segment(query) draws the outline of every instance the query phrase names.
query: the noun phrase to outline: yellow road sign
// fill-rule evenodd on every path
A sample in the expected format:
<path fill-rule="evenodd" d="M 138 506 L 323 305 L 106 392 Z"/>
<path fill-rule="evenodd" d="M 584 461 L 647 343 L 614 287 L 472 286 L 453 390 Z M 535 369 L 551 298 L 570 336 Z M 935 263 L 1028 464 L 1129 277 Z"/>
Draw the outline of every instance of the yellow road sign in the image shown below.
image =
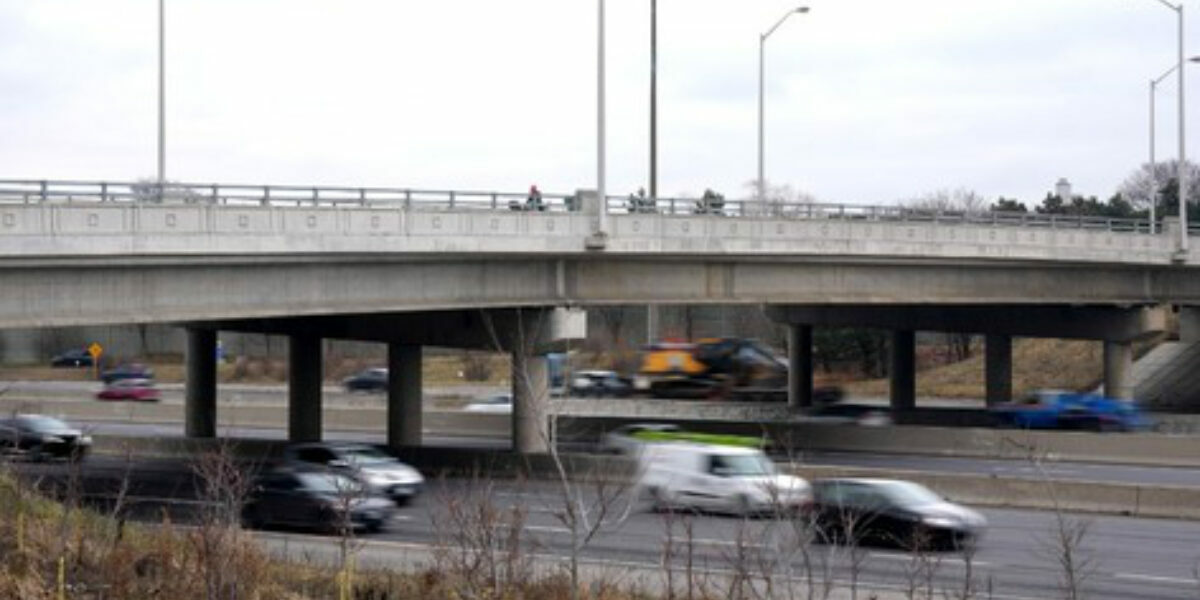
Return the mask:
<path fill-rule="evenodd" d="M 103 348 L 98 342 L 93 342 L 87 349 L 88 353 L 95 359 L 99 357 L 103 352 Z"/>

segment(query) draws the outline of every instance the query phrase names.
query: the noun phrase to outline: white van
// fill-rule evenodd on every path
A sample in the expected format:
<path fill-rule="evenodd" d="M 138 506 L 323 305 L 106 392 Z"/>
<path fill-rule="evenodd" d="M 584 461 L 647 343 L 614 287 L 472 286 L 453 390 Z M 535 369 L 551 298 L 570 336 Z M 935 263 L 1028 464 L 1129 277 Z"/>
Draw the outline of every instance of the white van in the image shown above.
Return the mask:
<path fill-rule="evenodd" d="M 653 503 L 655 510 L 685 508 L 728 512 L 741 515 L 772 513 L 778 510 L 798 511 L 810 507 L 812 500 L 811 486 L 803 479 L 778 473 L 774 463 L 760 450 L 741 447 L 677 442 L 646 444 L 639 454 L 639 491 Z"/>

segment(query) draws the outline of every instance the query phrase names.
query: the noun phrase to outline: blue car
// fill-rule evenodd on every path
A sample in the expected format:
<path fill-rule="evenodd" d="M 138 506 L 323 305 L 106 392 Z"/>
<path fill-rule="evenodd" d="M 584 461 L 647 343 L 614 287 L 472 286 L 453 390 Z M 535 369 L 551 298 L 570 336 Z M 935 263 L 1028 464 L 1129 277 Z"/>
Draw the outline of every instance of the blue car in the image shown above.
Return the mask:
<path fill-rule="evenodd" d="M 1069 429 L 1099 431 L 1130 431 L 1144 428 L 1149 424 L 1138 407 L 1131 401 L 1109 398 L 1094 394 L 1085 394 L 1061 391 L 1038 391 L 1019 401 L 993 407 L 992 412 L 999 425 L 1032 429 Z"/>

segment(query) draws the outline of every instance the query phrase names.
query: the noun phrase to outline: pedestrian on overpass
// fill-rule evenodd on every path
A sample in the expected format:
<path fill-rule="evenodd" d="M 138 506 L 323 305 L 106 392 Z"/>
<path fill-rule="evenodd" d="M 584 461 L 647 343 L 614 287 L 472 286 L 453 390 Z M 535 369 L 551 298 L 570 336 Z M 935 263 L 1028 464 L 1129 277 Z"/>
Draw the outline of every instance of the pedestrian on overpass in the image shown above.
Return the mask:
<path fill-rule="evenodd" d="M 543 202 L 542 195 L 536 185 L 531 185 L 528 197 L 526 201 L 526 210 L 533 211 L 545 211 L 545 206 Z"/>

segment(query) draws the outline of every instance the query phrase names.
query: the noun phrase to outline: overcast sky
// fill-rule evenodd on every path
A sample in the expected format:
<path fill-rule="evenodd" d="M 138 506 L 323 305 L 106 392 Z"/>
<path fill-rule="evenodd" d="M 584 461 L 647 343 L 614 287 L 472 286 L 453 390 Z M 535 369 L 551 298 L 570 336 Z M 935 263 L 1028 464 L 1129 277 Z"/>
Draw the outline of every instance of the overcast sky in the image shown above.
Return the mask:
<path fill-rule="evenodd" d="M 190 182 L 322 184 L 519 191 L 534 183 L 551 192 L 596 186 L 596 0 L 167 0 L 167 178 Z M 1176 62 L 1176 15 L 1156 0 L 810 0 L 811 13 L 792 16 L 767 42 L 767 178 L 830 202 L 889 203 L 950 187 L 1038 202 L 1060 176 L 1070 179 L 1078 193 L 1106 198 L 1148 157 L 1148 82 Z M 156 168 L 157 6 L 156 0 L 0 0 L 0 177 L 130 181 L 154 176 Z M 797 3 L 786 0 L 658 0 L 659 195 L 694 195 L 710 187 L 732 197 L 746 195 L 757 170 L 758 36 Z M 649 157 L 649 0 L 607 0 L 608 191 L 620 195 L 647 185 Z M 1176 81 L 1171 77 L 1158 88 L 1158 156 L 1177 156 Z M 1200 87 L 1189 82 L 1188 98 L 1200 107 Z"/>

